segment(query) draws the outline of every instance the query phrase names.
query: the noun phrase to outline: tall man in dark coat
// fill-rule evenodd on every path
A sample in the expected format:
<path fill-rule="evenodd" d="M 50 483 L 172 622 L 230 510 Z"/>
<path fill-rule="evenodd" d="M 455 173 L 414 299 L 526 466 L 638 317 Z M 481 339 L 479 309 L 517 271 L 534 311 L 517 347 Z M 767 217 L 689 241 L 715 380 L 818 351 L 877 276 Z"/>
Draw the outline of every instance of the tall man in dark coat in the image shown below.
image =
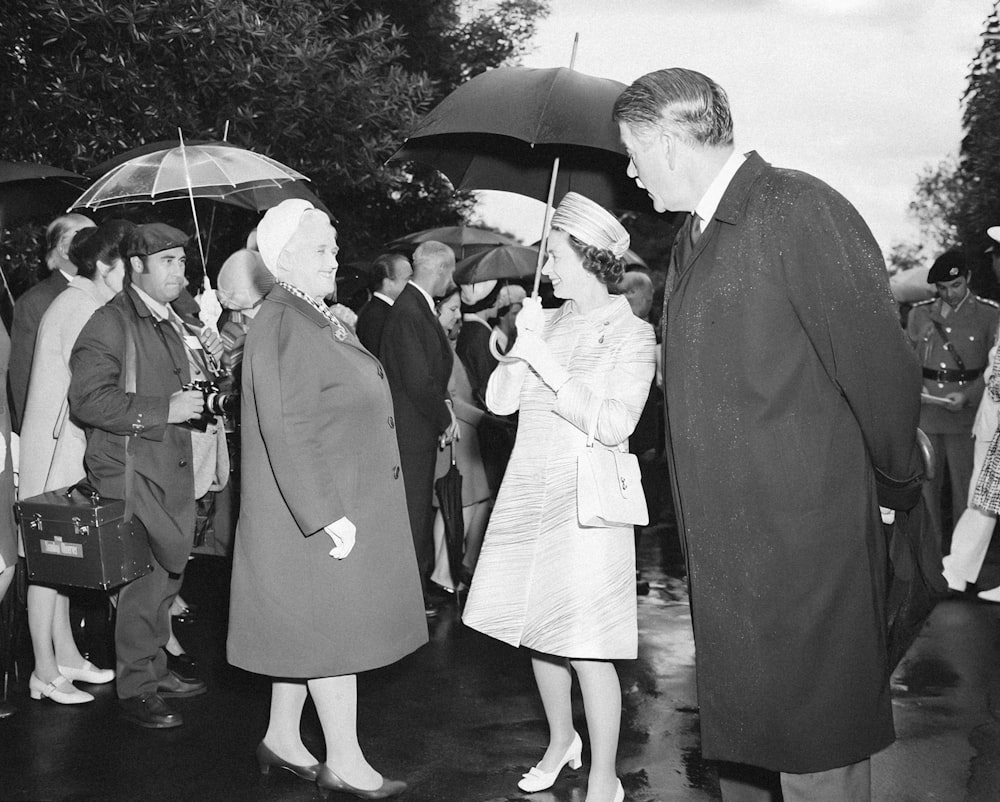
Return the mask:
<path fill-rule="evenodd" d="M 432 494 L 438 442 L 448 443 L 456 436 L 458 427 L 448 390 L 454 355 L 435 312 L 434 298 L 442 295 L 451 284 L 455 261 L 452 249 L 440 242 L 428 241 L 418 246 L 413 257 L 413 276 L 394 303 L 383 330 L 380 357 L 385 368 L 393 400 L 396 430 L 408 510 L 417 559 L 425 591 L 425 611 L 431 616 L 435 608 L 427 593 L 434 558 Z"/>
<path fill-rule="evenodd" d="M 153 564 L 152 572 L 124 586 L 119 593 L 115 631 L 117 691 L 124 718 L 147 728 L 179 727 L 184 721 L 163 699 L 198 695 L 206 690 L 202 680 L 186 681 L 167 669 L 164 647 L 170 635 L 169 608 L 178 591 L 194 539 L 196 499 L 225 482 L 228 472 L 228 458 L 221 422 L 217 419 L 202 433 L 183 425 L 201 416 L 204 404 L 201 390 L 184 390 L 189 381 L 208 376 L 203 347 L 219 360 L 223 345 L 216 334 L 202 331 L 200 321 L 179 311 L 176 301 L 185 288 L 185 233 L 160 223 L 138 226 L 123 243 L 129 265 L 125 290 L 96 312 L 83 328 L 72 351 L 69 401 L 72 414 L 86 427 L 87 445 L 85 460 L 88 478 L 102 496 L 126 499 L 125 448 L 134 471 L 129 495 L 137 522 L 148 538 Z M 127 334 L 131 330 L 135 350 L 134 391 L 126 387 Z"/>
<path fill-rule="evenodd" d="M 68 284 L 71 278 L 76 275 L 77 269 L 68 256 L 70 246 L 75 235 L 79 230 L 96 225 L 88 217 L 78 214 L 69 214 L 57 218 L 49 224 L 46 230 L 45 266 L 49 275 L 21 295 L 14 305 L 11 329 L 11 349 L 8 378 L 11 402 L 12 431 L 19 432 L 26 402 L 37 333 L 42 317 L 54 299 Z"/>
<path fill-rule="evenodd" d="M 396 299 L 408 282 L 413 272 L 409 260 L 401 254 L 390 253 L 378 256 L 372 263 L 369 281 L 369 287 L 372 292 L 372 298 L 358 311 L 358 319 L 355 327 L 358 338 L 368 351 L 377 357 L 380 353 L 382 333 L 390 310 Z"/>
<path fill-rule="evenodd" d="M 623 92 L 613 110 L 630 158 L 628 173 L 649 195 L 657 211 L 692 211 L 676 239 L 667 280 L 663 346 L 668 450 L 678 523 L 686 553 L 695 640 L 703 755 L 719 762 L 723 799 L 768 799 L 778 781 L 786 802 L 820 799 L 870 799 L 870 756 L 894 740 L 886 646 L 885 589 L 887 558 L 874 476 L 900 480 L 915 477 L 920 372 L 892 308 L 883 260 L 871 233 L 854 208 L 829 186 L 806 174 L 772 167 L 756 154 L 735 152 L 728 100 L 720 86 L 693 70 L 669 69 L 644 75 Z"/>
<path fill-rule="evenodd" d="M 926 280 L 937 288 L 938 298 L 915 305 L 908 316 L 907 333 L 921 363 L 924 381 L 921 396 L 920 428 L 929 438 L 934 449 L 936 468 L 933 480 L 924 483 L 923 490 L 926 506 L 934 530 L 940 538 L 943 532 L 942 492 L 946 484 L 950 489 L 952 524 L 956 524 L 964 512 L 973 472 L 974 455 L 973 424 L 985 387 L 984 371 L 988 363 L 989 352 L 995 342 L 999 311 L 997 303 L 974 295 L 969 288 L 969 269 L 962 251 L 952 249 L 937 257 Z"/>

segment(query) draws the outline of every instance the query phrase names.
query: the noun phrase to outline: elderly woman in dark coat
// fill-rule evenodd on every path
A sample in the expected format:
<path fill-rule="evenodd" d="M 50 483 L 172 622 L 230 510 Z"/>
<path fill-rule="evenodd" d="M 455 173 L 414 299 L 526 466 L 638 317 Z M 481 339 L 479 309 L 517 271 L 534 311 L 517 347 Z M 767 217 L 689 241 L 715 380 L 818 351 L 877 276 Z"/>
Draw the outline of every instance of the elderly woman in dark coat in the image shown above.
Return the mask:
<path fill-rule="evenodd" d="M 337 236 L 327 216 L 304 201 L 289 200 L 268 211 L 258 228 L 259 253 L 279 281 L 265 300 L 246 339 L 243 368 L 241 508 L 234 555 L 228 653 L 231 664 L 274 678 L 269 726 L 256 754 L 262 771 L 277 766 L 322 786 L 366 798 L 393 797 L 407 788 L 403 782 L 386 779 L 368 763 L 358 742 L 356 673 L 392 663 L 426 643 L 427 633 L 397 454 L 390 393 L 380 364 L 322 302 L 335 288 Z M 313 698 L 326 741 L 326 765 L 319 763 L 301 741 L 300 718 L 307 695 Z M 373 604 L 372 588 L 384 588 Z"/>

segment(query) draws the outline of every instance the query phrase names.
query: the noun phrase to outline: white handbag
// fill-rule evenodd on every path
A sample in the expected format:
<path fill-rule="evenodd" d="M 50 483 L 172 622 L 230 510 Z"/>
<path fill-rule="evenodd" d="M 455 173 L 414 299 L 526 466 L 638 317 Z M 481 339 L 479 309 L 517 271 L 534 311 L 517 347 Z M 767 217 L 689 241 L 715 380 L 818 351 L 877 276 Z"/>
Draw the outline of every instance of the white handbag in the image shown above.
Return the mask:
<path fill-rule="evenodd" d="M 598 416 L 596 409 L 589 427 L 586 447 L 578 457 L 577 496 L 578 518 L 580 525 L 597 527 L 643 525 L 648 524 L 648 514 L 638 461 L 635 455 L 627 452 L 622 444 L 612 450 L 594 444 Z"/>

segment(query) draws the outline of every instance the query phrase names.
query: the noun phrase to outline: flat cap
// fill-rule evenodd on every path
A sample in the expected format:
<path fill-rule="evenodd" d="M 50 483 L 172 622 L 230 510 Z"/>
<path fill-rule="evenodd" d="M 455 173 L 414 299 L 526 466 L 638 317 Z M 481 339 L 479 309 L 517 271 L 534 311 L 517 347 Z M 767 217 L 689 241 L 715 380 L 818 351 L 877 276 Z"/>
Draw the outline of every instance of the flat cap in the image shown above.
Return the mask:
<path fill-rule="evenodd" d="M 964 254 L 960 250 L 954 249 L 945 252 L 935 260 L 928 274 L 927 283 L 931 284 L 951 281 L 957 278 L 969 274 Z"/>
<path fill-rule="evenodd" d="M 190 239 L 189 235 L 171 226 L 161 223 L 150 223 L 136 226 L 125 239 L 124 252 L 127 257 L 136 256 L 148 256 L 172 248 L 185 246 Z"/>

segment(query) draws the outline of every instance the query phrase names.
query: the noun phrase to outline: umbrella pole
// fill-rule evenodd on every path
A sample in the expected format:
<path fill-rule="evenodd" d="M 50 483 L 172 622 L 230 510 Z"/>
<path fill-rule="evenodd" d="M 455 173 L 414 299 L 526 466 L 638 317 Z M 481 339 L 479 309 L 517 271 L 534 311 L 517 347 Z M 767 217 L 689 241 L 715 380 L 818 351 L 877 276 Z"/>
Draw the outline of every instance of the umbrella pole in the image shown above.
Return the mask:
<path fill-rule="evenodd" d="M 195 200 L 191 178 L 187 160 L 186 150 L 184 145 L 182 132 L 178 128 L 180 150 L 184 166 L 185 176 L 195 229 L 196 236 L 204 273 L 207 277 L 207 266 L 206 257 L 200 233 L 200 227 L 195 204 Z"/>
<path fill-rule="evenodd" d="M 554 210 L 554 195 L 559 172 L 560 159 L 558 156 L 554 158 L 543 221 L 543 230 L 538 254 L 531 298 L 538 298 L 542 267 L 544 263 L 550 227 L 551 216 Z M 517 358 L 506 356 L 499 351 L 498 332 L 495 330 L 491 332 L 489 347 L 492 354 L 499 362 L 507 363 L 517 361 Z M 579 40 L 579 33 L 575 32 L 569 68 L 574 69 Z"/>

